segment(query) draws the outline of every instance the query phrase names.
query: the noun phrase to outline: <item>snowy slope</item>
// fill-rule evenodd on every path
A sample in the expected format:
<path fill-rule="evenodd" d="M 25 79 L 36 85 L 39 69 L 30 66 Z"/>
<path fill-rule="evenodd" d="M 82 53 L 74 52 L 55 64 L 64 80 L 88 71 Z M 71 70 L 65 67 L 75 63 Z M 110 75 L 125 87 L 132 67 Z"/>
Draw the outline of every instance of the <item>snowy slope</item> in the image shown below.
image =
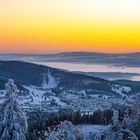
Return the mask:
<path fill-rule="evenodd" d="M 126 97 L 127 95 L 123 93 L 126 92 L 124 93 L 129 93 L 131 90 L 131 88 L 129 87 L 117 85 L 112 85 L 112 91 L 113 91 L 119 94 L 123 97 Z"/>

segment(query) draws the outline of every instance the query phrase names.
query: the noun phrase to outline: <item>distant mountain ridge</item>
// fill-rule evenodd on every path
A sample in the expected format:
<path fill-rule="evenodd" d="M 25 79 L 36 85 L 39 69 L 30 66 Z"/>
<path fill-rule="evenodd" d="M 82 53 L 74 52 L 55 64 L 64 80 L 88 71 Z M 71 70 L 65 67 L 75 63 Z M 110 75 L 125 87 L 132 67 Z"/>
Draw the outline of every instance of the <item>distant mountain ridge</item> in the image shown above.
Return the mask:
<path fill-rule="evenodd" d="M 28 54 L 24 53 L 0 53 L 0 55 L 18 55 L 22 56 L 20 55 L 31 56 L 39 56 L 54 55 L 60 55 L 65 54 L 63 55 L 68 54 L 81 54 L 79 55 L 84 54 L 88 54 L 89 55 L 90 54 L 95 55 L 93 54 L 104 55 L 136 55 L 134 54 L 138 55 L 136 54 L 140 55 L 140 52 L 135 52 L 121 53 L 110 53 L 96 52 L 81 51 L 72 51 L 70 52 L 66 52 L 52 53 L 45 53 L 47 54 L 43 53 L 42 54 L 32 53 L 26 53 Z"/>
<path fill-rule="evenodd" d="M 117 66 L 126 67 L 124 66 L 135 67 L 139 67 L 140 65 L 140 54 L 139 52 L 135 53 L 131 53 L 115 54 L 98 53 L 94 52 L 63 52 L 65 53 L 49 54 L 1 54 L 0 56 L 0 60 L 6 61 L 11 60 L 15 60 L 31 62 L 57 62 L 74 63 L 92 64 L 101 64 Z"/>
<path fill-rule="evenodd" d="M 95 52 L 90 52 L 82 51 L 78 51 L 76 52 L 64 52 L 60 53 L 50 54 L 51 55 L 119 55 L 117 56 L 124 55 L 128 55 L 126 56 L 131 55 L 140 55 L 140 52 L 134 52 L 130 53 L 132 52 L 128 53 L 109 53 Z"/>

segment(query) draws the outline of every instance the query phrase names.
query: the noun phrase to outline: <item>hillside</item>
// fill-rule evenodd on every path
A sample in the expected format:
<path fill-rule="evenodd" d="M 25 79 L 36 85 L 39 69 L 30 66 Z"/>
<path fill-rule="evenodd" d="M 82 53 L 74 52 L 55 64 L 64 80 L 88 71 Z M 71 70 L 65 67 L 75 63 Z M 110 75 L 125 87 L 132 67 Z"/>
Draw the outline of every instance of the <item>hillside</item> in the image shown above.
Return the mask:
<path fill-rule="evenodd" d="M 2 90 L 4 88 L 3 84 L 6 80 L 10 78 L 14 79 L 16 83 L 22 86 L 24 85 L 28 86 L 32 85 L 40 87 L 42 83 L 43 79 L 43 74 L 47 73 L 49 68 L 51 74 L 55 79 L 57 83 L 57 91 L 61 92 L 66 91 L 72 92 L 78 94 L 82 92 L 83 93 L 88 94 L 86 95 L 91 94 L 108 95 L 113 96 L 111 95 L 119 96 L 122 94 L 118 93 L 123 91 L 121 90 L 126 89 L 122 88 L 123 84 L 121 81 L 120 84 L 118 82 L 114 82 L 106 80 L 100 78 L 92 77 L 67 71 L 62 70 L 35 64 L 25 62 L 15 61 L 0 61 L 0 76 L 1 88 Z M 134 86 L 132 86 L 131 93 L 131 95 L 134 90 L 134 95 L 138 90 L 132 89 L 136 87 Z M 114 84 L 121 85 L 116 87 L 115 86 L 115 91 L 114 88 L 112 91 L 112 87 L 114 87 Z M 130 90 L 127 92 L 124 91 L 125 94 L 129 94 Z M 130 87 L 132 84 L 127 85 Z M 120 90 L 118 91 L 120 92 L 116 91 L 116 90 Z"/>

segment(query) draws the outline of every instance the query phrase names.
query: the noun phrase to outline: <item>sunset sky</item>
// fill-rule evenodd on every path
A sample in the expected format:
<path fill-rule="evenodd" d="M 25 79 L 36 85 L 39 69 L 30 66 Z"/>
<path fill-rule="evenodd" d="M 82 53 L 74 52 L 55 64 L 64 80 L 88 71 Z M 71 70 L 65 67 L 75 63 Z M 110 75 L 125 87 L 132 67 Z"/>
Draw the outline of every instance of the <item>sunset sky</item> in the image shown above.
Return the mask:
<path fill-rule="evenodd" d="M 140 0 L 0 0 L 0 52 L 5 53 L 53 53 L 65 51 L 92 51 L 108 53 L 136 52 L 140 51 Z"/>

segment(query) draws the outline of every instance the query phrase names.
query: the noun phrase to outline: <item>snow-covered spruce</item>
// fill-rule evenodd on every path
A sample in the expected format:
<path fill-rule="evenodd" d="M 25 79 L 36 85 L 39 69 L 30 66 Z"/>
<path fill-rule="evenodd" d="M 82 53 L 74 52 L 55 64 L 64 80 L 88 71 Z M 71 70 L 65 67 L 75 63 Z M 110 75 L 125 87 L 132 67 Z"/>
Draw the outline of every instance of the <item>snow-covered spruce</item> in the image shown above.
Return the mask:
<path fill-rule="evenodd" d="M 26 140 L 25 134 L 26 134 L 28 126 L 27 123 L 26 117 L 22 111 L 22 110 L 19 104 L 17 97 L 17 87 L 14 83 L 14 80 L 10 79 L 9 80 L 5 85 L 6 93 L 6 99 L 2 105 L 3 114 L 3 118 L 1 124 L 0 140 Z"/>
<path fill-rule="evenodd" d="M 61 123 L 56 129 L 49 133 L 47 133 L 46 140 L 83 140 L 82 133 L 83 132 L 79 129 L 80 128 L 75 126 L 69 121 L 65 121 Z"/>
<path fill-rule="evenodd" d="M 138 140 L 138 139 L 134 133 L 127 128 L 123 128 L 121 123 L 119 121 L 119 112 L 117 110 L 113 110 L 113 112 L 112 123 L 110 124 L 104 129 L 95 134 L 96 133 L 92 133 L 90 134 L 88 139 L 91 140 Z"/>
<path fill-rule="evenodd" d="M 136 96 L 136 100 L 135 104 L 131 107 L 131 110 L 127 110 L 125 114 L 125 118 L 124 118 L 122 123 L 123 127 L 123 128 L 127 128 L 136 134 L 137 134 L 137 135 L 140 140 L 140 94 L 137 94 Z"/>

